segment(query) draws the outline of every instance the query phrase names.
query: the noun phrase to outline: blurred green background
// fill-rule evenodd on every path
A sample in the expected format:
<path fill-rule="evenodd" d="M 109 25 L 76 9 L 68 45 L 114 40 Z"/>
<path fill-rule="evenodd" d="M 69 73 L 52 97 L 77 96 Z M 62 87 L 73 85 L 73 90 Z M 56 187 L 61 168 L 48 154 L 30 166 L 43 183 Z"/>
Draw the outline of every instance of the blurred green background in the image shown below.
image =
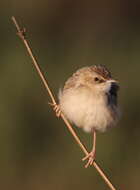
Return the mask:
<path fill-rule="evenodd" d="M 140 188 L 140 153 L 139 149 L 140 145 L 140 126 L 139 128 L 140 120 L 139 112 L 140 102 L 140 87 L 139 87 L 140 65 L 140 1 L 116 0 L 110 1 L 97 0 L 99 1 L 81 0 L 60 0 L 34 1 L 29 0 L 19 1 L 14 0 L 12 1 L 2 1 L 0 8 L 0 19 L 1 23 L 0 28 L 0 85 L 1 89 L 0 98 L 0 172 L 0 189 L 7 190 L 43 190 L 98 189 L 106 190 L 109 189 L 94 168 L 84 169 L 81 159 L 84 155 L 83 154 L 64 124 L 61 120 L 56 118 L 52 110 L 48 104 L 49 99 L 48 95 L 33 66 L 24 46 L 18 37 L 10 17 L 15 15 L 20 24 L 27 28 L 27 38 L 31 45 L 41 67 L 46 76 L 53 91 L 57 97 L 58 90 L 63 84 L 66 79 L 77 69 L 86 65 L 103 64 L 107 66 L 113 74 L 114 78 L 118 79 L 120 83 L 119 101 L 122 112 L 122 118 L 117 127 L 97 136 L 97 160 L 100 165 L 110 177 L 112 182 L 120 189 L 135 190 Z M 82 140 L 89 150 L 91 149 L 91 135 L 85 133 L 79 129 L 75 129 Z"/>

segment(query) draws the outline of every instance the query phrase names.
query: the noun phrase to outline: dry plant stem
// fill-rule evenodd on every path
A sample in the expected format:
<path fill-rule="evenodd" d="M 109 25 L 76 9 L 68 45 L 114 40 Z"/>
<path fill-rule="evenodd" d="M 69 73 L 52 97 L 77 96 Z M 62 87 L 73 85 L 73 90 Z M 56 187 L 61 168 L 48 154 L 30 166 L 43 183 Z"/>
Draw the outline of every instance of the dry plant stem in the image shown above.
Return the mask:
<path fill-rule="evenodd" d="M 25 45 L 29 54 L 30 58 L 31 57 L 33 65 L 34 65 L 43 83 L 45 87 L 48 92 L 53 104 L 56 105 L 56 102 L 52 93 L 50 89 L 47 81 L 42 73 L 34 56 L 33 55 L 32 51 L 25 37 L 25 31 L 20 29 L 20 28 L 15 18 L 16 17 L 12 17 L 12 20 L 18 32 L 18 34 L 21 39 Z M 85 154 L 86 155 L 88 155 L 88 152 L 84 146 L 81 142 L 79 138 L 68 121 L 62 113 L 61 112 L 61 117 L 66 125 L 73 136 L 77 143 Z M 105 182 L 111 190 L 116 190 L 116 189 L 109 180 L 106 176 L 105 174 L 99 166 L 95 160 L 93 163 L 93 165 L 104 180 Z"/>
<path fill-rule="evenodd" d="M 17 29 L 18 33 L 19 36 L 25 45 L 30 56 L 37 71 L 42 81 L 50 96 L 53 104 L 56 104 L 54 97 L 49 87 L 48 83 L 45 78 L 41 71 L 42 70 L 38 67 L 40 66 L 38 65 L 36 60 L 34 56 L 33 55 L 31 48 L 30 48 L 26 39 L 24 35 L 24 31 L 25 33 L 24 28 L 22 31 L 20 28 L 15 18 L 16 17 L 12 17 L 12 21 L 13 21 Z"/>

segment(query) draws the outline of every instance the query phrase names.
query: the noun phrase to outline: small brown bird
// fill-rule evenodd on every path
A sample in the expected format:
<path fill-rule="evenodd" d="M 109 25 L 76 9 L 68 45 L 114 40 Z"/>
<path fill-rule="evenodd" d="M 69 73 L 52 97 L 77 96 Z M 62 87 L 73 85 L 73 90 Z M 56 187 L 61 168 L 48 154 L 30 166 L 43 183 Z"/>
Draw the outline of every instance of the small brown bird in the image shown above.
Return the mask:
<path fill-rule="evenodd" d="M 84 67 L 76 71 L 66 82 L 63 89 L 59 91 L 59 106 L 60 110 L 70 122 L 75 124 L 78 127 L 83 128 L 84 131 L 89 132 L 93 134 L 93 147 L 91 152 L 87 156 L 82 159 L 83 161 L 87 159 L 89 160 L 85 166 L 86 168 L 90 165 L 92 165 L 95 158 L 96 144 L 96 131 L 104 132 L 108 128 L 114 126 L 117 122 L 119 118 L 119 110 L 117 104 L 117 94 L 119 87 L 117 81 L 112 78 L 111 74 L 108 69 L 104 66 L 99 65 L 99 66 Z"/>

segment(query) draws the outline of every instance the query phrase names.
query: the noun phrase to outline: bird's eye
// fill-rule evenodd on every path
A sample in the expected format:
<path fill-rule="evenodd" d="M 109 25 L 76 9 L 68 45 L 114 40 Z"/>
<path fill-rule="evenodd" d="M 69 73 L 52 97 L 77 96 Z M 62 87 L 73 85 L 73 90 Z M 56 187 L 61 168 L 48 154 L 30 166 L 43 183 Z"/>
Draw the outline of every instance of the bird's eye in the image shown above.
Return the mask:
<path fill-rule="evenodd" d="M 99 78 L 97 77 L 95 77 L 94 80 L 95 81 L 97 82 L 98 80 L 99 82 Z"/>

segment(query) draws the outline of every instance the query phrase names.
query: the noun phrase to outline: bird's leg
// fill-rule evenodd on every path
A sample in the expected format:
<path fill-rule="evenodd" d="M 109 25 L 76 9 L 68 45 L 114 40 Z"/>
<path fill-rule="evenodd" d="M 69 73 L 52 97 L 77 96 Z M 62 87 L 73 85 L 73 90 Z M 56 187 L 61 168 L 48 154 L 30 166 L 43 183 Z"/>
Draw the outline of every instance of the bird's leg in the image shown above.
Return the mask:
<path fill-rule="evenodd" d="M 57 117 L 60 117 L 61 113 L 60 106 L 55 103 L 47 103 L 52 106 L 54 111 L 55 111 Z"/>
<path fill-rule="evenodd" d="M 96 146 L 96 132 L 97 131 L 93 130 L 93 144 L 92 151 L 81 160 L 84 161 L 88 159 L 88 161 L 86 165 L 85 164 L 85 168 L 86 168 L 91 165 L 93 164 L 95 158 Z"/>

